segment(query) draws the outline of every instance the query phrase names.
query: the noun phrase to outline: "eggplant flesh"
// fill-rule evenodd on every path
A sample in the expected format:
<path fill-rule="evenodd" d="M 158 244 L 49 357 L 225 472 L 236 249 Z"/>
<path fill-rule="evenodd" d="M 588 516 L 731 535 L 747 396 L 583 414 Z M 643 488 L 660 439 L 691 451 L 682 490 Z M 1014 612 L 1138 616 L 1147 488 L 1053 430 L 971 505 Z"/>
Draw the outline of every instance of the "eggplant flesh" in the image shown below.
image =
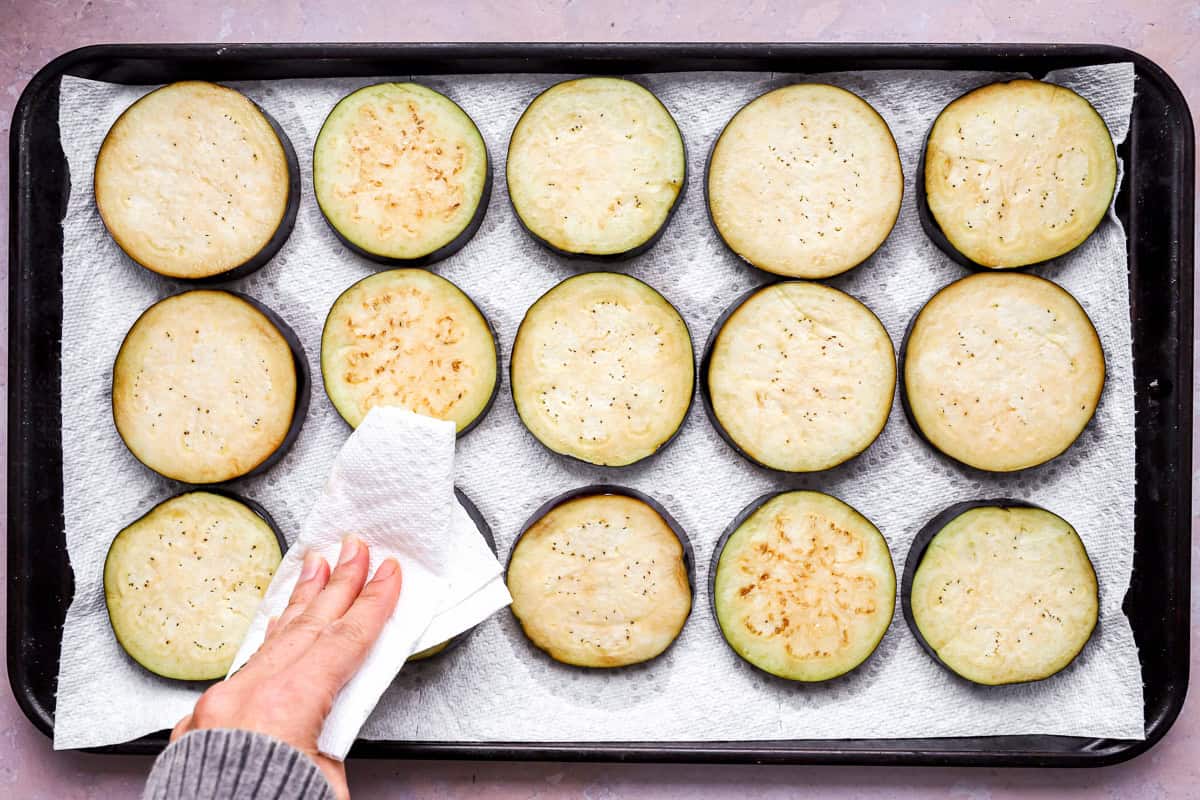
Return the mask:
<path fill-rule="evenodd" d="M 1066 88 L 1035 80 L 1020 80 L 979 87 L 948 105 L 935 121 L 928 136 L 919 173 L 918 199 L 921 223 L 934 242 L 957 261 L 973 268 L 1008 269 L 1037 264 L 1063 255 L 1081 245 L 1104 220 L 1116 191 L 1117 161 L 1113 140 L 1102 118 L 1084 98 Z"/>
<path fill-rule="evenodd" d="M 858 667 L 876 650 L 892 619 L 895 606 L 896 578 L 887 541 L 872 523 L 844 502 L 817 491 L 788 491 L 755 500 L 729 526 L 715 547 L 710 589 L 715 617 L 727 643 L 740 657 L 766 673 L 791 681 L 818 682 L 833 679 Z"/>
<path fill-rule="evenodd" d="M 168 278 L 205 281 L 241 277 L 264 265 L 284 243 L 294 222 L 300 195 L 299 172 L 294 151 L 279 126 L 249 99 L 233 89 L 201 81 L 182 81 L 152 91 L 131 105 L 112 126 L 97 155 L 94 180 L 96 202 L 102 221 L 119 246 L 139 265 Z"/>
<path fill-rule="evenodd" d="M 1086 312 L 1068 292 L 1050 281 L 1029 274 L 985 272 L 968 276 L 940 290 L 913 319 L 901 350 L 904 409 L 923 438 L 937 450 L 962 463 L 985 471 L 1006 472 L 1037 466 L 1063 453 L 1080 435 L 1096 411 L 1106 377 L 1102 344 Z"/>
<path fill-rule="evenodd" d="M 895 353 L 886 330 L 875 315 L 856 299 L 833 288 L 809 282 L 787 281 L 752 290 L 736 302 L 717 324 L 703 363 L 705 401 L 717 430 L 742 454 L 761 466 L 788 472 L 808 472 L 832 468 L 865 450 L 882 432 L 889 416 L 896 385 Z"/>
<path fill-rule="evenodd" d="M 957 504 L 936 517 L 915 537 L 905 568 L 903 599 L 906 621 L 924 648 L 948 670 L 976 684 L 998 685 L 1041 680 L 1059 672 L 1075 659 L 1092 635 L 1098 619 L 1098 585 L 1096 575 L 1080 537 L 1070 524 L 1051 512 L 1020 501 L 990 500 Z"/>
<path fill-rule="evenodd" d="M 314 191 L 320 209 L 335 234 L 356 253 L 383 263 L 418 267 L 446 257 L 465 245 L 482 222 L 491 188 L 491 170 L 485 142 L 471 118 L 447 96 L 415 83 L 382 83 L 358 89 L 338 102 L 324 122 L 313 149 Z"/>
<path fill-rule="evenodd" d="M 147 467 L 169 478 L 193 484 L 218 483 L 257 472 L 273 464 L 296 439 L 308 406 L 307 365 L 294 334 L 271 312 L 249 298 L 228 291 L 196 290 L 171 296 L 155 304 L 138 318 L 123 341 L 113 368 L 112 402 L 115 425 L 128 448 Z"/>
<path fill-rule="evenodd" d="M 234 496 L 206 491 L 192 491 L 163 502 L 118 533 L 110 547 L 103 570 L 106 607 L 115 636 L 130 657 L 154 674 L 177 680 L 214 680 L 225 676 L 282 557 L 284 540 L 262 508 Z"/>
<path fill-rule="evenodd" d="M 559 83 L 536 97 L 519 120 L 511 138 L 506 169 L 510 198 L 521 225 L 541 243 L 562 255 L 601 258 L 626 258 L 643 251 L 656 240 L 679 202 L 686 179 L 686 160 L 682 136 L 671 114 L 649 90 L 629 80 L 610 77 L 591 77 Z"/>
<path fill-rule="evenodd" d="M 625 466 L 652 455 L 673 438 L 683 424 L 693 396 L 695 369 L 690 334 L 681 316 L 659 292 L 632 277 L 616 273 L 596 272 L 570 277 L 546 293 L 529 309 L 516 335 L 511 362 L 511 384 L 517 412 L 528 430 L 551 450 L 595 465 Z"/>
<path fill-rule="evenodd" d="M 592 486 L 569 492 L 540 508 L 514 545 L 507 571 L 508 586 L 513 598 L 512 610 L 530 641 L 557 661 L 574 666 L 600 668 L 620 667 L 651 660 L 665 651 L 680 634 L 692 607 L 690 543 L 677 524 L 654 500 L 624 487 Z"/>
<path fill-rule="evenodd" d="M 478 423 L 491 405 L 499 385 L 497 344 L 489 323 L 467 295 L 449 281 L 420 268 L 388 270 L 356 282 L 336 300 L 327 317 L 322 336 L 321 368 L 327 393 L 338 412 L 353 427 L 357 427 L 372 407 L 397 405 L 422 414 L 454 422 L 460 435 Z"/>
<path fill-rule="evenodd" d="M 804 83 L 775 89 L 747 104 L 728 123 L 710 153 L 706 186 L 708 209 L 714 228 L 732 251 L 757 268 L 788 277 L 825 278 L 847 271 L 867 259 L 883 244 L 898 218 L 903 193 L 903 175 L 896 143 L 885 120 L 866 101 L 846 90 L 826 84 Z"/>

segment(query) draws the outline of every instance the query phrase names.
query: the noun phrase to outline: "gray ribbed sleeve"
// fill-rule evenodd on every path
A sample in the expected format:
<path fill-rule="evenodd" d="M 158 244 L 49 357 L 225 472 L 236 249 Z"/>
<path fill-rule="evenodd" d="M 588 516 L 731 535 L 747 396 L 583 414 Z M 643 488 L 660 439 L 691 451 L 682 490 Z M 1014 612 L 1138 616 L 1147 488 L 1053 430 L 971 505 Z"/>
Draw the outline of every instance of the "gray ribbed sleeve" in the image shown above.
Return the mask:
<path fill-rule="evenodd" d="M 309 757 L 287 744 L 263 734 L 231 729 L 208 729 L 188 733 L 166 748 L 155 761 L 144 791 L 143 800 L 324 800 L 334 800 L 334 795 L 319 768 Z"/>

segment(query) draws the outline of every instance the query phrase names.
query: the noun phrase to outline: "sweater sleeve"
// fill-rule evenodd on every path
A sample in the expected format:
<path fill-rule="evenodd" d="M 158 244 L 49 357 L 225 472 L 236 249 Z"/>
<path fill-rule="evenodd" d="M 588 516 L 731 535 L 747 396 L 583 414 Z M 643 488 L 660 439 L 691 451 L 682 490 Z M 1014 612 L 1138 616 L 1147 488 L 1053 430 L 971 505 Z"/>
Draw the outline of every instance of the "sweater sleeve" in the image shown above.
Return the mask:
<path fill-rule="evenodd" d="M 266 735 L 243 730 L 225 729 L 207 729 L 188 733 L 167 747 L 156 759 L 143 794 L 143 800 L 261 800 L 334 800 L 334 795 L 318 766 L 302 752 L 283 742 Z"/>

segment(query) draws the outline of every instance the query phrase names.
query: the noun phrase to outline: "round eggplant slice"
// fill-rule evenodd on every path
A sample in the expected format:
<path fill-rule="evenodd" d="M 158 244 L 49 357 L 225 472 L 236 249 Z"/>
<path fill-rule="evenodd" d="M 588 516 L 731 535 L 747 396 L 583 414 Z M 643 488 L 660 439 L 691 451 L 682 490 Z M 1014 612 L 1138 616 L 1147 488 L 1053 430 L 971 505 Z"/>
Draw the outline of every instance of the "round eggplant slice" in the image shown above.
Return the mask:
<path fill-rule="evenodd" d="M 790 277 L 823 278 L 847 271 L 870 257 L 884 242 L 898 218 L 903 191 L 903 176 L 896 143 L 886 122 L 867 102 L 850 92 L 829 84 L 795 84 L 769 92 L 746 105 L 729 121 L 710 153 L 706 185 L 709 214 L 719 235 L 737 255 L 761 270 Z"/>
<path fill-rule="evenodd" d="M 666 650 L 681 632 L 692 606 L 691 572 L 693 559 L 689 541 L 680 527 L 660 505 L 641 493 L 622 487 L 602 485 L 579 488 L 553 499 L 536 512 L 514 544 L 507 570 L 508 587 L 513 599 L 512 610 L 530 641 L 557 661 L 574 666 L 604 668 L 625 666 L 651 660 Z"/>
<path fill-rule="evenodd" d="M 715 615 L 726 641 L 737 654 L 758 669 L 787 680 L 807 682 L 827 681 L 855 669 L 873 653 L 890 625 L 895 605 L 895 574 L 887 542 L 875 526 L 847 504 L 831 496 L 814 491 L 788 491 L 757 499 L 738 516 L 720 538 L 714 553 L 710 590 Z"/>
<path fill-rule="evenodd" d="M 326 320 L 322 336 L 321 365 L 326 391 L 337 411 L 353 427 L 357 427 L 372 407 L 396 405 L 429 416 L 455 422 L 460 435 L 476 425 L 491 406 L 499 385 L 498 348 L 492 329 L 470 298 L 451 282 L 423 269 L 395 269 L 372 275 L 352 285 L 335 302 Z"/>
<path fill-rule="evenodd" d="M 381 83 L 357 90 L 339 101 L 326 119 L 315 142 L 313 161 L 315 196 L 323 214 L 336 235 L 357 254 L 385 264 L 420 266 L 448 257 L 467 243 L 481 224 L 490 195 L 491 169 L 485 142 L 471 118 L 447 96 L 415 83 Z"/>
<path fill-rule="evenodd" d="M 908 417 L 924 439 L 942 453 L 966 465 L 987 471 L 1010 472 L 1039 465 L 1063 453 L 1079 436 L 1095 412 L 1105 380 L 1105 365 L 1100 340 L 1086 312 L 1069 293 L 1048 280 L 1022 273 L 977 273 L 944 287 L 923 307 L 910 326 L 901 350 L 902 396 Z"/>
<path fill-rule="evenodd" d="M 94 173 L 95 198 L 102 221 L 118 245 L 138 264 L 165 277 L 189 280 L 226 280 L 245 276 L 264 265 L 281 247 L 293 228 L 300 197 L 299 168 L 294 150 L 280 127 L 260 108 L 236 90 L 201 81 L 186 81 L 166 85 L 140 98 L 117 119 L 101 145 Z"/>
<path fill-rule="evenodd" d="M 1074 660 L 1091 636 L 1098 619 L 1098 587 L 1096 575 L 1080 537 L 1069 523 L 1047 510 L 1014 500 L 990 500 L 956 504 L 933 519 L 917 534 L 907 557 L 902 586 L 902 601 L 905 618 L 919 642 L 944 667 L 967 680 L 986 686 L 1042 680 L 1060 671 Z"/>
<path fill-rule="evenodd" d="M 1056 258 L 1076 248 L 1098 227 L 1108 211 L 1116 188 L 1117 169 L 1114 142 L 1102 118 L 1086 100 L 1067 88 L 1031 79 L 988 85 L 972 91 L 949 104 L 936 119 L 929 134 L 918 175 L 919 218 L 931 239 L 956 261 L 970 267 L 994 269 L 1017 268 Z"/>
<path fill-rule="evenodd" d="M 497 551 L 496 544 L 492 530 L 480 511 L 465 493 L 455 486 L 455 497 L 481 536 L 487 543 L 494 555 Z M 449 640 L 428 648 L 409 657 L 409 662 L 426 660 L 449 651 L 460 644 L 475 628 L 471 628 L 455 636 Z"/>
<path fill-rule="evenodd" d="M 702 362 L 702 397 L 715 428 L 739 453 L 760 466 L 787 472 L 808 472 L 831 468 L 862 452 L 876 439 L 886 425 L 895 390 L 896 366 L 893 344 L 882 324 L 866 306 L 844 292 L 816 283 L 788 281 L 751 290 L 736 301 L 715 326 Z"/>
<path fill-rule="evenodd" d="M 510 199 L 522 226 L 547 248 L 564 255 L 603 258 L 627 258 L 647 250 L 657 239 L 680 200 L 687 175 L 683 138 L 669 110 L 648 90 L 633 81 L 610 77 L 593 77 L 562 82 L 546 90 L 533 101 L 517 123 L 510 141 L 506 170 Z"/>
<path fill-rule="evenodd" d="M 149 468 L 166 477 L 191 484 L 211 484 L 261 472 L 279 460 L 298 436 L 309 405 L 309 380 L 307 362 L 298 339 L 280 318 L 252 299 L 229 291 L 195 290 L 171 296 L 150 307 L 138 318 L 123 341 L 113 368 L 112 401 L 116 429 L 133 455 Z"/>
<path fill-rule="evenodd" d="M 531 306 L 517 332 L 511 360 L 511 382 L 517 413 L 530 432 L 551 450 L 595 465 L 625 466 L 652 455 L 673 438 L 682 425 L 691 404 L 695 379 L 694 358 L 689 330 L 676 309 L 652 287 L 624 274 L 596 272 L 571 277 L 554 287 Z"/>
<path fill-rule="evenodd" d="M 191 491 L 166 500 L 120 531 L 109 548 L 104 568 L 104 588 L 107 611 L 116 639 L 129 656 L 152 673 L 175 680 L 213 680 L 225 677 L 280 561 L 286 542 L 262 507 L 238 497 L 207 491 Z"/>

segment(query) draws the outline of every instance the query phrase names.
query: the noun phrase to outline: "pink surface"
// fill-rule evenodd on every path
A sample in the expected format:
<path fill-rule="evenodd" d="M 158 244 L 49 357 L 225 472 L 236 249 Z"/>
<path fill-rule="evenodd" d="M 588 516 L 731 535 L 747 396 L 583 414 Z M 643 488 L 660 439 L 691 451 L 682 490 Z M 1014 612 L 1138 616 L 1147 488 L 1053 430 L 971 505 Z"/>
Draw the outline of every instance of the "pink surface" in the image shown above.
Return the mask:
<path fill-rule="evenodd" d="M 973 2 L 887 3 L 871 0 L 806 3 L 654 2 L 527 1 L 416 4 L 382 0 L 237 3 L 156 3 L 127 0 L 121 3 L 0 0 L 0 116 L 6 141 L 13 106 L 31 75 L 56 55 L 81 45 L 105 42 L 208 41 L 821 41 L 1103 42 L 1133 48 L 1159 63 L 1181 85 L 1193 109 L 1200 109 L 1200 3 L 1153 0 L 1059 4 L 1020 0 L 991 4 Z M 1021 797 L 1200 798 L 1200 706 L 1192 701 L 1162 743 L 1142 757 L 1124 765 L 1090 771 L 593 765 L 351 761 L 349 768 L 354 797 L 611 798 L 639 795 L 669 798 L 745 797 L 922 798 L 940 796 L 979 800 Z M 137 796 L 149 759 L 52 752 L 49 741 L 27 722 L 6 687 L 0 690 L 0 796 L 62 799 Z M 0 318 L 0 375 L 7 375 L 7 314 Z M 1200 641 L 1200 602 L 1194 594 L 1192 637 Z M 1200 537 L 1193 537 L 1193 568 L 1199 575 Z M 0 185 L 7 185 L 9 164 L 0 163 Z M 0 236 L 7 239 L 7 212 L 0 215 Z M 1192 673 L 1200 673 L 1196 647 L 1192 646 Z"/>

